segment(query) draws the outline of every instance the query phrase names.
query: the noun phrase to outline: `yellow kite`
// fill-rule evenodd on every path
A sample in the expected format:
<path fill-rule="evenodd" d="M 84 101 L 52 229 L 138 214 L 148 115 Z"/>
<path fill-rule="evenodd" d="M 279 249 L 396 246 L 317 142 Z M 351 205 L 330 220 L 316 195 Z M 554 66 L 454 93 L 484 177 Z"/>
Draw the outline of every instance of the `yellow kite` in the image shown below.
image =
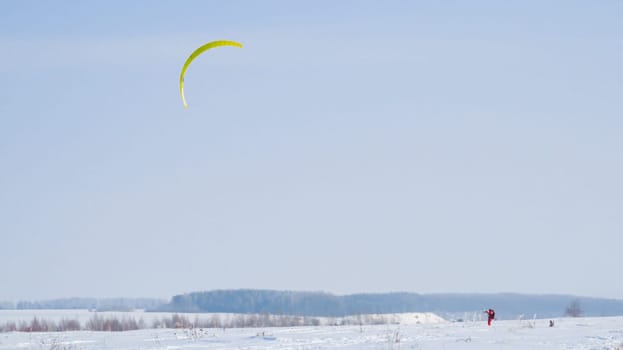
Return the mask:
<path fill-rule="evenodd" d="M 193 52 L 184 63 L 180 76 L 180 94 L 185 108 L 189 107 L 188 106 L 185 99 L 183 87 L 185 73 L 191 62 L 198 56 L 204 52 L 212 48 L 222 46 L 233 46 L 237 47 L 242 48 L 242 44 L 234 41 L 222 40 L 210 42 L 200 47 Z"/>

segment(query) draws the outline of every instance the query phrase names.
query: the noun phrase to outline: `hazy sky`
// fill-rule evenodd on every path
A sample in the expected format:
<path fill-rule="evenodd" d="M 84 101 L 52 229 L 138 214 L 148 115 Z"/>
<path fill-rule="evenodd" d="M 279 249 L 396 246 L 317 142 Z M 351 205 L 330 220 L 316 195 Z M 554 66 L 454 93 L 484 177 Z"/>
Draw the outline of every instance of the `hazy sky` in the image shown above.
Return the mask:
<path fill-rule="evenodd" d="M 77 296 L 111 297 L 126 296 L 168 297 L 185 292 L 226 288 L 258 288 L 325 291 L 336 293 L 399 291 L 558 293 L 623 298 L 621 275 L 623 248 L 623 1 L 20 1 L 0 1 L 0 300 L 37 299 Z M 178 90 L 179 74 L 184 61 L 196 47 L 218 38 L 243 42 L 244 48 L 215 48 L 194 61 L 187 73 L 185 87 L 189 108 L 184 111 Z"/>

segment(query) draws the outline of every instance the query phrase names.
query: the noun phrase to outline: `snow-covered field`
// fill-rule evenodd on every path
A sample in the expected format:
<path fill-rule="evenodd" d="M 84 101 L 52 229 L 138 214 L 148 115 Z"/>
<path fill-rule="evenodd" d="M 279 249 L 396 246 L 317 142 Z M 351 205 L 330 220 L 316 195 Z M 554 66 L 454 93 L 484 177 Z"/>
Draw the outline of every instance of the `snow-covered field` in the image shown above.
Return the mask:
<path fill-rule="evenodd" d="M 606 317 L 602 318 L 567 318 L 555 319 L 555 326 L 550 328 L 547 320 L 522 321 L 516 320 L 496 321 L 492 327 L 487 327 L 485 322 L 453 322 L 368 326 L 331 326 L 253 329 L 210 329 L 192 334 L 188 330 L 160 329 L 149 329 L 125 332 L 92 332 L 88 331 L 49 333 L 27 333 L 13 332 L 0 334 L 0 349 L 74 350 L 81 349 L 155 349 L 302 349 L 442 349 L 446 350 L 469 349 L 623 349 L 623 317 Z"/>

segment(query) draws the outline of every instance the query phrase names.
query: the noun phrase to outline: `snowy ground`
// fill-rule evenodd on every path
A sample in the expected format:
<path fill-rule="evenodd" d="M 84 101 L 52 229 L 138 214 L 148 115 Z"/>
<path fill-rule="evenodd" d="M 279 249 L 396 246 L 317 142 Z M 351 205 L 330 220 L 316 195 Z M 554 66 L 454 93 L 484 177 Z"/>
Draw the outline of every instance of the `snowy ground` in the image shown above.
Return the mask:
<path fill-rule="evenodd" d="M 556 319 L 555 328 L 548 327 L 548 320 L 524 321 L 498 321 L 491 327 L 487 327 L 485 322 L 446 323 L 370 326 L 333 326 L 253 329 L 210 329 L 194 336 L 187 331 L 167 329 L 150 329 L 118 333 L 104 332 L 24 333 L 15 332 L 0 334 L 0 349 L 74 350 L 81 349 L 114 349 L 118 350 L 133 349 L 280 349 L 413 349 L 421 350 L 430 349 L 458 350 L 467 349 L 623 349 L 623 317 L 607 317 L 603 318 L 570 318 Z"/>

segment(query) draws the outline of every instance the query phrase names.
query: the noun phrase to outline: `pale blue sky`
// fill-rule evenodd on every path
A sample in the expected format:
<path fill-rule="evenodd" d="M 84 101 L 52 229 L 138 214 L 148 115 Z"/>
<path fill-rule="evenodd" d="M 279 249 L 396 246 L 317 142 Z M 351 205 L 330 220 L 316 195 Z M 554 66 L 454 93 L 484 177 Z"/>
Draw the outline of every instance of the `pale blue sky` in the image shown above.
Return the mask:
<path fill-rule="evenodd" d="M 337 293 L 394 291 L 563 293 L 623 298 L 620 272 L 623 242 L 623 3 L 619 1 L 262 1 L 4 1 L 0 3 L 0 245 L 3 267 L 0 300 L 34 299 L 77 296 L 168 296 L 189 291 L 223 288 L 259 288 L 327 291 Z M 198 58 L 188 70 L 185 85 L 189 109 L 184 111 L 178 92 L 179 71 L 188 54 L 202 43 L 219 39 L 239 40 L 245 48 L 218 48 Z"/>

